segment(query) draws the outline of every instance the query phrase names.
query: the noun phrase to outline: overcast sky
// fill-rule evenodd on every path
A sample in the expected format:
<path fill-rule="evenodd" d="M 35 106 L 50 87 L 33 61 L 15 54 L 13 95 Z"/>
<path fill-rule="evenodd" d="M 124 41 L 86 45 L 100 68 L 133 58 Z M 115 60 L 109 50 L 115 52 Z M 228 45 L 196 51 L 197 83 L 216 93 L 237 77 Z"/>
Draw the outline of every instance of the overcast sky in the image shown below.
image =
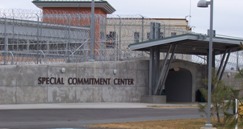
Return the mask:
<path fill-rule="evenodd" d="M 157 17 L 162 18 L 184 18 L 187 16 L 191 15 L 190 22 L 190 26 L 192 26 L 194 32 L 205 33 L 209 27 L 209 8 L 198 8 L 197 5 L 198 0 L 140 0 L 107 0 L 117 11 L 113 14 L 128 15 L 143 15 L 144 17 L 151 18 Z M 214 28 L 217 34 L 239 37 L 243 38 L 243 0 L 214 0 Z M 1 9 L 39 9 L 32 4 L 32 0 L 1 0 L 0 10 Z"/>

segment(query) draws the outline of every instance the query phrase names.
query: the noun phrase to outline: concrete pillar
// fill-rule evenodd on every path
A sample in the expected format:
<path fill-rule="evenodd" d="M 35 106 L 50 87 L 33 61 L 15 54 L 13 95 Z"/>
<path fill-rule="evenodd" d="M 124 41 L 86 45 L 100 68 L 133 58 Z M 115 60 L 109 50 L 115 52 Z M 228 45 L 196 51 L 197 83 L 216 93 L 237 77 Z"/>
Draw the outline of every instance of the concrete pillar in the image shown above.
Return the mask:
<path fill-rule="evenodd" d="M 148 89 L 149 93 L 147 94 L 152 95 L 153 91 L 153 83 L 154 75 L 153 77 L 154 65 L 154 49 L 152 48 L 150 48 L 150 54 L 149 69 L 149 85 Z"/>
<path fill-rule="evenodd" d="M 155 36 L 155 39 L 160 39 L 161 38 L 160 35 L 160 23 L 155 23 L 155 28 L 154 32 Z"/>
<path fill-rule="evenodd" d="M 153 22 L 151 23 L 150 24 L 150 40 L 154 40 L 155 38 L 155 33 L 154 35 L 155 29 L 155 23 Z"/>
<path fill-rule="evenodd" d="M 159 71 L 160 61 L 160 52 L 159 48 L 155 48 L 154 55 L 154 61 L 155 59 L 154 64 L 154 77 L 153 88 L 152 88 L 154 92 L 154 90 L 156 85 L 158 80 L 159 80 L 159 73 L 160 69 Z"/>

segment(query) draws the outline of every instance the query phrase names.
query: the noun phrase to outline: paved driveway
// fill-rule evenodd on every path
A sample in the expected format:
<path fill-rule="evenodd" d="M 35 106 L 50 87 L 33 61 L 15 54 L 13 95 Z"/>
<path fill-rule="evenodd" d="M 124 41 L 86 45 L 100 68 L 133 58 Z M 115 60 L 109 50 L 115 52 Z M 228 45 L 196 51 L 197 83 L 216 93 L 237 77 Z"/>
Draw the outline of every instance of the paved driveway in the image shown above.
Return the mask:
<path fill-rule="evenodd" d="M 92 108 L 94 109 L 41 109 L 35 110 L 37 109 L 17 110 L 0 110 L 0 128 L 17 129 L 33 129 L 56 128 L 84 128 L 90 124 L 100 123 L 121 122 L 141 121 L 154 120 L 180 119 L 183 118 L 199 118 L 200 114 L 196 108 L 155 108 L 121 108 L 123 109 L 118 108 L 110 109 L 106 108 L 98 109 Z"/>

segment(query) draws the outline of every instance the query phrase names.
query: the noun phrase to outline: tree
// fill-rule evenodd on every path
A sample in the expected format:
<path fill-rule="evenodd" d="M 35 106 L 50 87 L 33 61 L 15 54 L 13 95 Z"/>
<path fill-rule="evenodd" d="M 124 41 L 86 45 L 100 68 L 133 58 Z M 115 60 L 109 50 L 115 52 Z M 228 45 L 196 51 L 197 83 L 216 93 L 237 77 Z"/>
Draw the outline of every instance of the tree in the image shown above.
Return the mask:
<path fill-rule="evenodd" d="M 218 125 L 222 125 L 227 126 L 225 125 L 230 125 L 235 122 L 234 115 L 235 115 L 233 111 L 235 103 L 234 101 L 238 96 L 238 91 L 234 90 L 232 87 L 228 86 L 226 86 L 224 82 L 220 80 L 218 80 L 216 76 L 213 76 L 212 81 L 212 101 L 211 110 L 212 116 L 216 116 Z M 208 95 L 207 88 L 201 88 L 200 90 L 203 96 L 207 100 Z M 199 110 L 202 112 L 206 113 L 205 108 L 206 110 L 207 104 L 199 104 Z M 207 80 L 205 80 L 204 81 L 207 85 Z M 223 122 L 222 120 L 223 118 Z"/>

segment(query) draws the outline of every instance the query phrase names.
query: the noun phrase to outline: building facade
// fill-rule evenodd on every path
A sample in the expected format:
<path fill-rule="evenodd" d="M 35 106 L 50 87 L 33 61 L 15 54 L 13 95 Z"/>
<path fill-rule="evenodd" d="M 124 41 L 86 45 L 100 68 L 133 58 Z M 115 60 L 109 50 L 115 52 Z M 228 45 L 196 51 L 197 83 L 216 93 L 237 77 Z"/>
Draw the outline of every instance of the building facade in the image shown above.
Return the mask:
<path fill-rule="evenodd" d="M 182 34 L 190 32 L 187 19 L 183 18 L 147 18 L 135 16 L 136 17 L 131 17 L 115 16 L 111 14 L 116 11 L 107 1 L 97 0 L 95 3 L 95 46 L 96 60 L 123 60 L 127 59 L 131 57 L 136 57 L 141 58 L 146 57 L 146 54 L 142 53 L 133 52 L 129 51 L 128 46 L 129 44 L 139 42 L 143 42 L 149 40 L 153 40 Z M 58 24 L 67 24 L 77 26 L 90 26 L 91 20 L 91 1 L 83 0 L 76 1 L 68 0 L 64 1 L 42 0 L 34 0 L 33 2 L 35 5 L 43 10 L 43 22 L 53 23 Z M 159 36 L 152 38 L 150 31 L 152 23 L 158 24 L 158 30 Z M 64 18 L 63 15 L 70 15 L 70 18 Z"/>
<path fill-rule="evenodd" d="M 106 35 L 106 39 L 102 41 L 106 41 L 106 48 L 116 48 L 119 53 L 117 58 L 121 60 L 125 60 L 131 58 L 129 57 L 136 58 L 143 58 L 148 56 L 148 54 L 147 53 L 135 52 L 131 51 L 128 49 L 128 45 L 134 43 L 145 42 L 151 40 L 157 40 L 169 37 L 183 34 L 190 33 L 191 30 L 186 19 L 182 18 L 146 18 L 139 16 L 134 17 L 136 18 L 128 17 L 108 17 L 107 20 Z M 191 58 L 190 56 L 176 55 L 180 58 L 190 60 Z M 153 30 L 156 30 L 156 34 L 152 34 Z"/>

